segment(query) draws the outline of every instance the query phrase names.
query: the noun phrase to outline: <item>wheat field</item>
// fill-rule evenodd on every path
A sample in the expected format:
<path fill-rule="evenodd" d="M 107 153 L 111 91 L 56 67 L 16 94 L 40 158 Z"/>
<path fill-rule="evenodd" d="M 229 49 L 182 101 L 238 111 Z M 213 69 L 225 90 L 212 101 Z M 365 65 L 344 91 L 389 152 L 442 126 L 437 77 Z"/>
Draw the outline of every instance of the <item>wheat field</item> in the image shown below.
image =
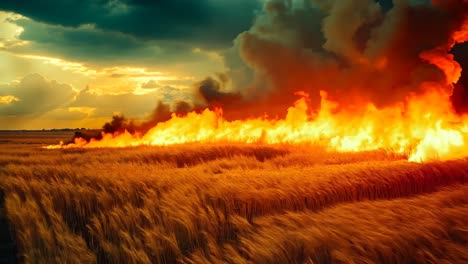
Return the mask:
<path fill-rule="evenodd" d="M 162 147 L 137 147 L 131 148 L 46 150 L 42 146 L 71 138 L 70 132 L 1 132 L 0 137 L 0 186 L 3 193 L 6 216 L 19 262 L 23 263 L 468 263 L 468 159 L 442 162 L 412 163 L 405 161 L 406 157 L 385 150 L 359 153 L 330 153 L 316 146 L 215 144 L 207 145 L 196 144 Z"/>

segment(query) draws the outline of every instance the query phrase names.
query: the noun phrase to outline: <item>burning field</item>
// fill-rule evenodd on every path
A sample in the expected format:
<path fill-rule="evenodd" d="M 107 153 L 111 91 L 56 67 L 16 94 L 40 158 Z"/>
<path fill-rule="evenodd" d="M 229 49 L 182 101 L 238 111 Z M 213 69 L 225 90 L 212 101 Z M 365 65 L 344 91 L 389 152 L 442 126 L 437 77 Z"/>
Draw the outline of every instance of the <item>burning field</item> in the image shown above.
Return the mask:
<path fill-rule="evenodd" d="M 354 152 L 384 149 L 398 154 L 407 155 L 409 161 L 447 160 L 468 157 L 468 90 L 468 73 L 463 73 L 461 64 L 454 57 L 454 49 L 462 63 L 466 64 L 468 33 L 468 4 L 464 1 L 434 1 L 433 6 L 408 6 L 404 1 L 395 3 L 393 9 L 383 14 L 380 5 L 371 1 L 324 2 L 322 9 L 327 15 L 323 18 L 321 32 L 325 41 L 322 48 L 330 54 L 322 54 L 310 47 L 317 39 L 309 40 L 311 32 L 303 32 L 302 21 L 312 15 L 302 10 L 291 10 L 286 1 L 266 1 L 264 14 L 259 16 L 250 30 L 239 35 L 235 43 L 244 64 L 254 71 L 252 83 L 233 90 L 226 84 L 235 85 L 243 79 L 237 76 L 243 69 L 234 67 L 216 77 L 210 77 L 198 83 L 192 103 L 179 100 L 172 109 L 161 102 L 147 121 L 126 120 L 123 116 L 115 116 L 113 121 L 105 125 L 102 134 L 88 137 L 78 136 L 71 142 L 48 146 L 49 149 L 148 146 L 161 146 L 190 143 L 251 143 L 271 145 L 278 144 L 311 144 L 325 147 L 328 151 Z M 294 35 L 283 43 L 273 40 L 283 33 Z M 342 16 L 350 14 L 356 10 L 361 13 L 344 22 Z M 299 23 L 286 29 L 284 23 Z M 429 32 L 426 22 L 433 26 Z"/>
<path fill-rule="evenodd" d="M 4 193 L 7 216 L 20 260 L 29 263 L 260 263 L 463 263 L 467 261 L 468 197 L 468 161 L 464 159 L 440 162 L 409 163 L 406 156 L 382 150 L 358 152 L 334 152 L 315 146 L 248 144 L 187 144 L 172 146 L 48 150 L 39 148 L 57 139 L 57 133 L 32 133 L 20 135 L 2 134 L 1 163 L 1 185 Z M 71 136 L 65 133 L 62 138 L 66 139 Z"/>
<path fill-rule="evenodd" d="M 313 7 L 306 1 L 299 9 L 292 1 L 268 0 L 250 28 L 237 37 L 231 50 L 225 54 L 226 71 L 198 82 L 191 101 L 177 101 L 172 105 L 160 103 L 145 121 L 116 116 L 99 131 L 63 132 L 0 132 L 0 184 L 4 199 L 4 210 L 19 261 L 29 263 L 438 263 L 468 263 L 468 73 L 463 68 L 468 63 L 468 3 L 463 0 L 434 1 L 430 4 L 414 4 L 410 1 L 396 1 L 386 10 L 375 0 L 314 1 Z"/>

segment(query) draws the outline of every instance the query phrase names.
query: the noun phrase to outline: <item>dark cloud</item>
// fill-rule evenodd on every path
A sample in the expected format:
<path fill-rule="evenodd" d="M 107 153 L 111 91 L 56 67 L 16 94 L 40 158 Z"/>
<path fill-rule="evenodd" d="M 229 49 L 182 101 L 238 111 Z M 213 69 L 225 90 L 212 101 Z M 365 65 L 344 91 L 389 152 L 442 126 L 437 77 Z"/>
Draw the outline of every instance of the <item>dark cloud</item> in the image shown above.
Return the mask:
<path fill-rule="evenodd" d="M 0 1 L 0 9 L 21 14 L 34 20 L 50 24 L 76 28 L 85 24 L 93 24 L 96 28 L 108 31 L 121 32 L 141 39 L 160 40 L 172 40 L 188 42 L 201 47 L 215 47 L 226 46 L 240 32 L 248 28 L 254 16 L 254 11 L 260 7 L 260 1 L 254 0 L 225 1 L 211 0 L 169 0 L 151 1 L 129 0 L 85 0 L 81 1 L 67 0 L 54 0 L 34 1 L 17 0 L 13 1 Z"/>
<path fill-rule="evenodd" d="M 5 96 L 12 95 L 20 100 L 9 104 L 0 104 L 0 114 L 5 115 L 21 116 L 28 115 L 39 115 L 62 106 L 69 104 L 70 102 L 76 94 L 70 85 L 59 83 L 54 80 L 48 80 L 38 74 L 30 74 L 21 79 L 19 83 L 0 86 L 0 96 Z"/>
<path fill-rule="evenodd" d="M 378 2 L 382 9 L 385 12 L 393 8 L 394 4 L 393 2 L 396 0 L 375 0 L 375 2 Z M 410 5 L 430 5 L 431 1 L 432 0 L 410 0 L 406 2 Z"/>
<path fill-rule="evenodd" d="M 183 58 L 186 63 L 198 61 L 203 58 L 203 54 L 199 54 L 193 53 L 193 47 L 187 43 L 143 40 L 130 35 L 112 31 L 107 31 L 96 28 L 92 25 L 85 25 L 75 28 L 47 24 L 28 19 L 18 19 L 10 22 L 21 26 L 24 30 L 19 37 L 22 40 L 29 41 L 28 45 L 23 45 L 9 48 L 9 50 L 16 53 L 37 54 L 46 55 L 52 57 L 61 57 L 73 60 L 90 62 L 101 65 L 113 65 L 117 64 L 134 65 L 166 65 L 174 62 L 178 62 Z"/>

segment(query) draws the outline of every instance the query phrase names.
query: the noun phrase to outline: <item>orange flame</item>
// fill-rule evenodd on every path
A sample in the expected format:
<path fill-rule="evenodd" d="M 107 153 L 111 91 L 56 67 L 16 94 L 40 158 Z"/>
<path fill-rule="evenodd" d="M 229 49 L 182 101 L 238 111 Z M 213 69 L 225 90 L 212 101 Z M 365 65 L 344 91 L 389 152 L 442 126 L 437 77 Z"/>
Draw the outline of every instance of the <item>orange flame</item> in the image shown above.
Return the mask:
<path fill-rule="evenodd" d="M 468 156 L 468 148 L 464 145 L 468 140 L 468 116 L 458 116 L 451 110 L 447 96 L 434 89 L 421 96 L 409 97 L 406 109 L 402 106 L 396 106 L 378 109 L 370 103 L 359 113 L 351 114 L 347 111 L 333 112 L 337 105 L 328 100 L 325 92 L 321 91 L 322 101 L 322 106 L 319 112 L 315 115 L 309 113 L 309 108 L 304 97 L 300 99 L 289 109 L 285 119 L 277 120 L 270 120 L 262 118 L 245 120 L 227 121 L 223 119 L 222 110 L 214 111 L 207 109 L 200 114 L 193 112 L 184 117 L 173 114 L 169 121 L 160 123 L 143 135 L 133 135 L 127 132 L 120 134 L 104 134 L 101 140 L 92 140 L 88 142 L 78 137 L 73 144 L 48 146 L 51 148 L 69 148 L 80 147 L 89 148 L 112 147 L 123 147 L 145 145 L 166 145 L 198 142 L 202 143 L 225 142 L 234 142 L 276 144 L 290 143 L 294 144 L 309 143 L 322 145 L 333 151 L 361 151 L 381 149 L 388 149 L 398 153 L 409 153 L 409 161 L 420 161 L 434 159 L 450 159 Z M 440 101 L 448 102 L 442 105 Z M 447 97 L 440 100 L 443 96 Z"/>
<path fill-rule="evenodd" d="M 458 82 L 461 72 L 461 67 L 448 52 L 456 43 L 468 41 L 468 20 L 464 22 L 461 31 L 454 33 L 450 42 L 445 46 L 421 54 L 421 58 L 440 68 L 446 76 L 446 83 L 426 82 L 420 88 L 425 92 L 421 95 L 410 94 L 405 101 L 395 105 L 378 109 L 372 102 L 353 110 L 346 109 L 338 110 L 338 104 L 328 99 L 326 91 L 321 91 L 321 107 L 317 113 L 312 113 L 305 93 L 299 92 L 300 98 L 288 109 L 285 119 L 274 119 L 260 118 L 230 121 L 224 120 L 222 109 L 211 110 L 207 109 L 200 113 L 192 112 L 183 117 L 173 114 L 170 120 L 158 124 L 143 135 L 133 135 L 127 132 L 119 134 L 103 134 L 103 139 L 88 142 L 80 138 L 75 139 L 74 143 L 67 145 L 53 145 L 46 148 L 76 148 L 123 147 L 145 145 L 166 145 L 198 142 L 202 143 L 225 142 L 259 143 L 268 144 L 315 144 L 324 146 L 331 151 L 361 151 L 385 149 L 398 153 L 407 153 L 409 161 L 424 161 L 434 159 L 442 160 L 460 158 L 468 156 L 468 115 L 457 115 L 453 109 L 450 100 L 454 82 Z"/>

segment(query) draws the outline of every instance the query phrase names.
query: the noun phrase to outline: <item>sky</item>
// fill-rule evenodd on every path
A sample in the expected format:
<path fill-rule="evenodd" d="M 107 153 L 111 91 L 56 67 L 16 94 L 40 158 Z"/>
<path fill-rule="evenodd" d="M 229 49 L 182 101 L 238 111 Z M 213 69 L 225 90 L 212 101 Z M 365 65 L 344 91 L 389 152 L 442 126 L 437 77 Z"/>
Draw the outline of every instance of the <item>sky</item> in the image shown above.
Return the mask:
<path fill-rule="evenodd" d="M 40 1 L 0 1 L 0 129 L 40 129 L 79 127 L 98 128 L 114 114 L 121 113 L 133 118 L 143 118 L 151 113 L 158 101 L 169 102 L 192 99 L 193 84 L 224 68 L 223 53 L 232 46 L 232 42 L 238 34 L 249 28 L 256 14 L 262 7 L 261 0 L 239 0 L 235 1 L 213 0 L 162 0 L 156 1 L 134 0 L 50 0 Z"/>

